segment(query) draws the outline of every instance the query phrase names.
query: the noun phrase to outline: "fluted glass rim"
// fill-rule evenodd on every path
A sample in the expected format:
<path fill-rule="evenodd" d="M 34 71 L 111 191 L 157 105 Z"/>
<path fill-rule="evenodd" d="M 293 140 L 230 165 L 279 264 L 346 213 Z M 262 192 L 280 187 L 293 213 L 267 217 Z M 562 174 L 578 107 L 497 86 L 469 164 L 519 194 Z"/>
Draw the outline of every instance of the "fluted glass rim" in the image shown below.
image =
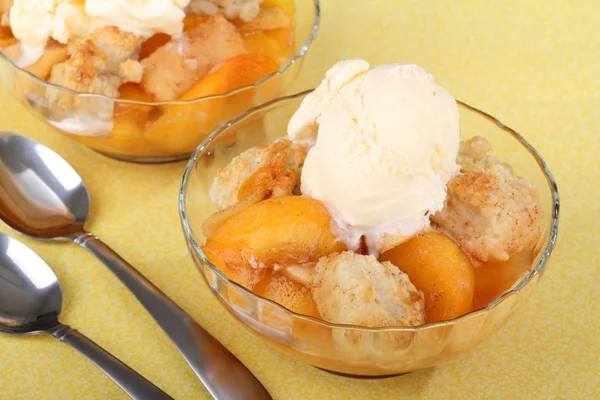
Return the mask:
<path fill-rule="evenodd" d="M 126 99 L 98 94 L 78 92 L 60 85 L 53 84 L 39 77 L 19 66 L 0 49 L 0 60 L 3 60 L 15 70 L 25 75 L 36 83 L 44 87 L 67 93 L 75 97 L 83 98 L 98 99 L 115 102 L 121 104 L 128 104 L 150 106 L 183 105 L 192 104 L 215 99 L 222 99 L 247 90 L 258 87 L 264 83 L 281 75 L 297 62 L 303 59 L 316 38 L 320 26 L 321 16 L 321 11 L 320 0 L 312 0 L 314 8 L 314 22 L 309 36 L 296 54 L 275 72 L 269 74 L 252 84 L 240 87 L 221 94 L 206 96 L 185 100 L 149 101 Z"/>
<path fill-rule="evenodd" d="M 302 320 L 328 328 L 347 329 L 364 332 L 417 332 L 438 327 L 456 324 L 464 320 L 473 318 L 479 315 L 488 313 L 496 308 L 508 298 L 518 293 L 536 276 L 542 272 L 554 248 L 557 240 L 560 209 L 560 202 L 558 189 L 555 179 L 543 157 L 518 133 L 493 116 L 461 101 L 456 100 L 459 105 L 484 117 L 511 135 L 533 156 L 545 177 L 550 189 L 552 197 L 552 207 L 550 229 L 548 242 L 542 252 L 536 265 L 519 283 L 484 307 L 449 320 L 428 323 L 417 326 L 402 326 L 366 327 L 357 325 L 336 323 L 294 312 L 278 303 L 258 295 L 227 277 L 223 272 L 208 260 L 195 239 L 188 221 L 185 202 L 189 177 L 205 148 L 225 130 L 253 114 L 278 103 L 299 98 L 305 96 L 315 89 L 311 89 L 291 95 L 283 96 L 248 110 L 213 131 L 197 148 L 189 160 L 183 175 L 178 201 L 180 219 L 187 242 L 205 265 L 223 281 L 228 285 L 232 285 L 256 301 L 273 307 L 293 318 Z M 210 285 L 211 291 L 216 294 L 214 288 Z M 202 274 L 206 277 L 202 269 Z"/>

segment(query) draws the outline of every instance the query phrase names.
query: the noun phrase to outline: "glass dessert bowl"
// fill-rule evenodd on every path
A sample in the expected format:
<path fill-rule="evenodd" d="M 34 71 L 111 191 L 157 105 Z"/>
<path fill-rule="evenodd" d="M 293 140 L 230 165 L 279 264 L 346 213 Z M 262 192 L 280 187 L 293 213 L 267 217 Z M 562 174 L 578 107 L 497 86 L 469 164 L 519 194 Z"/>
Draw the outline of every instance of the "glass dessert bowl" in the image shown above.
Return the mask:
<path fill-rule="evenodd" d="M 188 158 L 197 146 L 217 127 L 248 109 L 278 97 L 288 90 L 298 75 L 307 52 L 316 36 L 320 20 L 319 0 L 263 0 L 256 17 L 243 19 L 241 15 L 226 15 L 228 10 L 212 9 L 221 0 L 191 0 L 182 23 L 182 36 L 171 36 L 159 30 L 152 35 L 141 38 L 111 25 L 100 27 L 79 39 L 70 38 L 64 45 L 50 37 L 41 56 L 34 62 L 28 61 L 30 54 L 13 35 L 7 11 L 0 26 L 0 83 L 21 103 L 36 116 L 59 131 L 93 149 L 110 157 L 137 162 L 162 162 Z M 188 13 L 192 3 L 200 5 L 196 13 Z M 201 13 L 208 4 L 210 15 Z M 66 20 L 67 27 L 75 24 Z M 259 3 L 252 0 L 245 3 Z"/>
<path fill-rule="evenodd" d="M 538 284 L 555 243 L 558 225 L 559 200 L 555 182 L 539 154 L 517 133 L 486 113 L 459 102 L 461 140 L 481 136 L 491 143 L 494 153 L 537 187 L 542 215 L 538 221 L 539 235 L 533 246 L 501 263 L 483 263 L 474 271 L 474 293 L 468 309 L 452 319 L 428 318 L 415 326 L 393 326 L 373 327 L 331 322 L 319 317 L 314 302 L 306 297 L 277 293 L 277 278 L 271 277 L 269 283 L 254 285 L 251 290 L 231 279 L 232 271 L 220 262 L 218 267 L 208 259 L 215 259 L 204 232 L 214 235 L 215 228 L 205 224 L 218 209 L 211 201 L 209 193 L 218 172 L 245 151 L 253 147 L 272 143 L 285 135 L 290 120 L 310 91 L 278 99 L 248 111 L 216 130 L 194 153 L 184 174 L 179 200 L 181 221 L 192 258 L 212 291 L 229 312 L 244 325 L 264 340 L 289 355 L 311 365 L 333 372 L 358 376 L 383 376 L 404 373 L 433 366 L 450 359 L 476 346 L 500 328 L 517 307 L 524 303 Z M 297 223 L 273 212 L 270 217 L 295 235 L 318 236 L 318 226 L 302 227 L 317 219 L 319 205 L 310 205 L 303 214 L 314 214 L 305 221 L 299 211 Z M 257 230 L 253 236 L 258 242 L 271 240 L 263 230 Z M 233 210 L 215 221 L 220 224 L 243 211 Z M 275 197 L 271 199 L 289 203 L 291 197 Z M 244 282 L 244 277 L 236 276 L 237 282 Z M 342 249 L 330 248 L 330 252 Z"/>

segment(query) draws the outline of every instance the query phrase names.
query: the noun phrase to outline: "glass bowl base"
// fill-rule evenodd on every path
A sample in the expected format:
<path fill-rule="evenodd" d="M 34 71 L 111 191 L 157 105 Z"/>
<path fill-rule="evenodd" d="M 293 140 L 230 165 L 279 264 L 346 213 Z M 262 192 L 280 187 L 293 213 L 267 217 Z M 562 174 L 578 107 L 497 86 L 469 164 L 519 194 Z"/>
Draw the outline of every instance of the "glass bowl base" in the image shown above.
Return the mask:
<path fill-rule="evenodd" d="M 359 379 L 382 379 L 396 377 L 409 374 L 417 371 L 413 371 L 395 374 L 379 375 L 362 375 L 348 374 L 334 371 L 318 367 L 314 367 L 331 374 L 348 378 Z"/>
<path fill-rule="evenodd" d="M 97 150 L 93 150 L 96 152 L 104 156 L 122 161 L 145 164 L 149 164 L 166 163 L 187 160 L 190 158 L 190 154 L 171 156 L 147 157 L 130 156 L 114 154 Z"/>

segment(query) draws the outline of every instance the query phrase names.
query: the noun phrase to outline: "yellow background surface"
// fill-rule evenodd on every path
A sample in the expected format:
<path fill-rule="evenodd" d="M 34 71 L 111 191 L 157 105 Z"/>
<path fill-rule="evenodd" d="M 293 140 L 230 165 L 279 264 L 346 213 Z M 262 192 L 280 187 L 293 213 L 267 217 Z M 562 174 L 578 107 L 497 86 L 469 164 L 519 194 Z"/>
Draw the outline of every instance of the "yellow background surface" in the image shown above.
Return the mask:
<path fill-rule="evenodd" d="M 566 2 L 555 0 L 384 1 L 324 0 L 322 28 L 295 89 L 316 85 L 328 67 L 341 58 L 364 58 L 374 63 L 416 63 L 426 68 L 456 97 L 500 118 L 527 138 L 546 159 L 559 184 L 563 209 L 557 247 L 537 292 L 497 334 L 472 351 L 432 369 L 384 380 L 357 380 L 330 375 L 289 358 L 257 340 L 229 316 L 209 292 L 187 253 L 179 222 L 176 198 L 185 162 L 163 165 L 136 165 L 107 159 L 50 130 L 25 112 L 4 90 L 0 91 L 0 129 L 17 131 L 43 142 L 66 158 L 84 178 L 91 193 L 93 211 L 88 228 L 109 244 L 190 313 L 249 366 L 276 399 L 545 398 L 576 399 L 600 399 L 599 250 L 600 145 L 597 136 L 600 130 L 600 3 L 593 1 Z M 92 256 L 73 244 L 46 244 L 22 239 L 43 257 L 57 273 L 64 289 L 63 321 L 80 330 L 178 399 L 203 399 L 209 396 L 164 334 L 117 279 Z M 121 399 L 128 398 L 108 378 L 74 350 L 50 337 L 0 337 L 0 399 Z"/>

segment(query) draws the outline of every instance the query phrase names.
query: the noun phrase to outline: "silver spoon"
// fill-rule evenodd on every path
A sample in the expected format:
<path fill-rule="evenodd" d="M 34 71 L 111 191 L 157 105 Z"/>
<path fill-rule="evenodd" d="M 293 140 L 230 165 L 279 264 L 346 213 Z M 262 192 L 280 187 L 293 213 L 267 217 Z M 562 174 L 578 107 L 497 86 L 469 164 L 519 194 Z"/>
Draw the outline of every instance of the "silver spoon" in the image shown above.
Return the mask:
<path fill-rule="evenodd" d="M 136 297 L 170 338 L 213 397 L 219 400 L 266 400 L 271 398 L 268 392 L 247 368 L 230 352 L 204 329 L 190 316 L 126 261 L 95 236 L 85 231 L 84 226 L 90 210 L 90 198 L 84 182 L 74 169 L 56 153 L 44 146 L 23 136 L 7 132 L 0 132 L 0 218 L 11 228 L 28 236 L 42 240 L 70 240 L 91 252 L 111 270 Z"/>
<path fill-rule="evenodd" d="M 0 233 L 0 333 L 20 335 L 43 333 L 49 334 L 78 350 L 93 362 L 127 393 L 132 398 L 137 400 L 156 399 L 173 399 L 160 389 L 82 334 L 66 325 L 61 324 L 58 320 L 62 304 L 62 292 L 57 277 L 46 263 L 29 248 L 17 240 Z"/>

